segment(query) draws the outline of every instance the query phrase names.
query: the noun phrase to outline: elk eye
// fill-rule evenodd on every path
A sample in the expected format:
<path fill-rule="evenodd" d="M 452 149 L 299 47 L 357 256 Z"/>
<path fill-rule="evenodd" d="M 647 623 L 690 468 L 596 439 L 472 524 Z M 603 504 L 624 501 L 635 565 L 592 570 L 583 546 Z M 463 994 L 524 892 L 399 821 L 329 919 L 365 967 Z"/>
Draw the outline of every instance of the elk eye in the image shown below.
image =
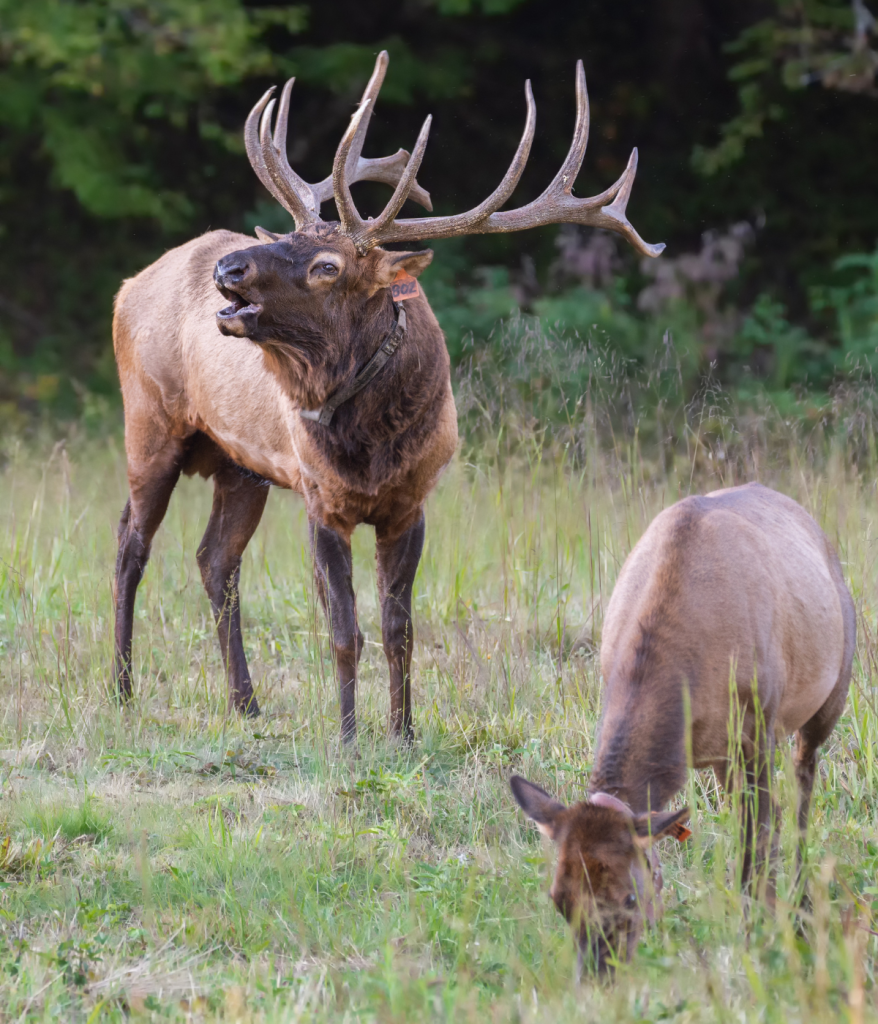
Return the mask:
<path fill-rule="evenodd" d="M 334 275 L 338 273 L 338 269 L 335 264 L 329 263 L 328 262 L 321 265 L 321 269 L 327 274 Z"/>
<path fill-rule="evenodd" d="M 637 900 L 636 896 L 633 892 L 626 897 L 624 902 L 624 906 L 628 909 L 632 909 L 636 906 Z"/>

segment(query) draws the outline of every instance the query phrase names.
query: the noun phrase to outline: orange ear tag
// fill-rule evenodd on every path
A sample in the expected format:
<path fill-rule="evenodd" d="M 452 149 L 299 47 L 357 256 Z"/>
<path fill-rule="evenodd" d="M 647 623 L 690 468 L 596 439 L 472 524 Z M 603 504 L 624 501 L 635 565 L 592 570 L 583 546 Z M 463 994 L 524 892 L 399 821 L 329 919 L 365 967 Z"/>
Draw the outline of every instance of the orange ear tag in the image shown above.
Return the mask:
<path fill-rule="evenodd" d="M 417 297 L 420 295 L 418 283 L 416 279 L 405 271 L 400 269 L 391 285 L 391 290 L 393 299 L 398 302 Z"/>
<path fill-rule="evenodd" d="M 687 840 L 692 835 L 692 831 L 684 825 L 678 822 L 670 829 L 668 834 L 679 842 L 681 843 Z"/>

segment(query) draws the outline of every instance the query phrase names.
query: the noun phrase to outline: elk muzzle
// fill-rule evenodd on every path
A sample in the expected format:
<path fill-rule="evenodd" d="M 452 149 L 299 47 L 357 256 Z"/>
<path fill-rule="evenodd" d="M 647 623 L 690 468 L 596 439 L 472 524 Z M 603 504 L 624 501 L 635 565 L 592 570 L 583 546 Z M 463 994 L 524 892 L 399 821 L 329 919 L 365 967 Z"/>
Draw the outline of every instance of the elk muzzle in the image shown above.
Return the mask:
<path fill-rule="evenodd" d="M 604 919 L 591 922 L 590 927 L 583 927 L 578 937 L 577 968 L 580 979 L 586 973 L 595 975 L 600 979 L 608 979 L 612 978 L 616 964 L 630 961 L 637 946 L 642 928 L 642 922 L 636 915 L 623 915 L 615 919 Z"/>
<path fill-rule="evenodd" d="M 220 259 L 215 266 L 214 281 L 217 288 L 231 304 L 216 312 L 217 326 L 221 333 L 228 336 L 243 337 L 251 336 L 255 331 L 263 308 L 254 295 L 254 285 L 258 275 L 257 269 L 250 257 L 240 250 Z"/>

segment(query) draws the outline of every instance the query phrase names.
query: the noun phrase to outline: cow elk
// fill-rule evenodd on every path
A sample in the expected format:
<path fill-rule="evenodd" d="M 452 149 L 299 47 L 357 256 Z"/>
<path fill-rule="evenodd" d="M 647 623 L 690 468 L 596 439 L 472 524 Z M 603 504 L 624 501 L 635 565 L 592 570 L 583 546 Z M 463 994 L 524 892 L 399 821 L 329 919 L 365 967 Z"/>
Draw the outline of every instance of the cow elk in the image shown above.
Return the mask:
<path fill-rule="evenodd" d="M 306 505 L 317 590 L 328 619 L 340 690 L 342 738 L 354 740 L 357 668 L 362 646 L 352 581 L 350 535 L 361 522 L 375 527 L 384 650 L 390 670 L 392 733 L 411 737 L 412 588 L 425 537 L 424 502 L 458 445 L 456 415 L 444 338 L 426 298 L 412 283 L 432 261 L 432 251 L 389 251 L 383 244 L 493 232 L 509 232 L 565 221 L 618 232 L 640 253 L 656 257 L 664 246 L 644 243 L 625 216 L 637 166 L 636 149 L 618 182 L 592 199 L 571 194 L 587 145 L 589 110 L 582 63 L 576 69 L 577 111 L 573 142 L 561 169 L 542 195 L 521 208 L 500 212 L 520 181 L 535 133 L 535 105 L 527 82 L 525 131 L 511 165 L 494 193 L 466 214 L 398 220 L 408 198 L 431 210 L 430 197 L 416 181 L 431 123 L 427 118 L 411 156 L 404 150 L 385 158 L 361 157 L 366 131 L 388 62 L 383 52 L 335 156 L 331 177 L 312 185 L 302 180 L 287 162 L 286 139 L 292 80 L 284 86 L 277 109 L 270 89 L 253 108 L 244 127 L 247 156 L 261 182 L 293 218 L 296 230 L 281 236 L 256 228 L 256 238 L 217 229 L 173 250 L 122 286 L 115 307 L 114 342 L 123 395 L 130 495 L 120 523 L 115 582 L 115 680 L 121 698 L 130 696 L 134 597 L 156 533 L 181 473 L 214 477 L 213 509 L 196 556 L 216 621 L 232 706 L 251 716 L 259 712 L 242 644 L 238 583 L 241 558 L 265 508 L 269 485 L 298 491 Z M 354 203 L 349 186 L 364 179 L 393 185 L 393 196 L 379 217 L 363 219 Z M 340 222 L 323 222 L 320 204 L 333 198 Z M 406 284 L 396 302 L 392 287 L 399 276 Z M 227 303 L 217 312 L 217 288 Z"/>
<path fill-rule="evenodd" d="M 741 828 L 742 882 L 747 889 L 768 865 L 767 894 L 773 900 L 770 862 L 780 820 L 770 789 L 776 742 L 796 732 L 795 771 L 799 790 L 797 879 L 801 872 L 817 754 L 842 713 L 850 681 L 856 629 L 855 610 L 836 554 L 816 522 L 794 501 L 757 483 L 687 498 L 657 516 L 624 563 L 602 627 L 601 666 L 605 689 L 599 739 L 586 800 L 567 807 L 521 776 L 511 778 L 511 790 L 522 809 L 557 846 L 558 863 L 550 895 L 577 933 L 581 958 L 601 972 L 632 955 L 645 918 L 650 921 L 661 908 L 661 868 L 651 844 L 663 837 L 685 838 L 688 810 L 661 810 L 687 782 L 687 741 L 695 769 L 712 767 L 724 785 L 743 788 Z"/>

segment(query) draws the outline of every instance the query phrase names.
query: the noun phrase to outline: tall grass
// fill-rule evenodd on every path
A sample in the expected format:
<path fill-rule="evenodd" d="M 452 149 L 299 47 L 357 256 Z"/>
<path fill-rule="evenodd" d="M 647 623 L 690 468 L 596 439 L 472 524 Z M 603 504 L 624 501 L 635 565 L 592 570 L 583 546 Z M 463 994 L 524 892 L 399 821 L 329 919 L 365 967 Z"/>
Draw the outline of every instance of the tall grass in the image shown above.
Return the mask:
<path fill-rule="evenodd" d="M 385 741 L 388 696 L 369 530 L 355 534 L 355 579 L 365 644 L 359 689 L 360 757 L 354 760 L 339 746 L 337 697 L 323 623 L 313 591 L 303 507 L 296 497 L 275 490 L 241 570 L 246 646 L 264 716 L 251 724 L 228 716 L 219 653 L 193 556 L 210 508 L 210 487 L 198 480 L 179 483 L 138 597 L 135 640 L 136 700 L 122 712 L 109 697 L 114 529 L 127 492 L 120 433 L 71 434 L 63 445 L 7 439 L 0 489 L 0 1019 L 260 1021 L 874 1020 L 878 883 L 875 479 L 872 398 L 865 385 L 816 418 L 792 420 L 768 406 L 737 409 L 708 385 L 693 405 L 678 399 L 670 340 L 661 366 L 633 384 L 598 350 L 567 350 L 518 324 L 503 366 L 474 359 L 458 390 L 467 440 L 429 503 L 427 543 L 416 586 L 415 747 L 402 751 Z M 793 778 L 787 748 L 778 753 L 778 787 L 784 810 L 778 910 L 746 913 L 732 878 L 738 846 L 735 807 L 708 773 L 691 778 L 694 837 L 664 850 L 667 912 L 611 986 L 576 985 L 573 943 L 546 895 L 553 854 L 517 811 L 505 780 L 516 770 L 571 801 L 582 795 L 591 763 L 601 696 L 597 660 L 603 610 L 627 553 L 655 514 L 682 495 L 756 478 L 801 500 L 837 545 L 856 601 L 860 631 L 851 697 L 820 764 L 807 854 L 813 913 L 802 920 L 791 905 Z"/>

